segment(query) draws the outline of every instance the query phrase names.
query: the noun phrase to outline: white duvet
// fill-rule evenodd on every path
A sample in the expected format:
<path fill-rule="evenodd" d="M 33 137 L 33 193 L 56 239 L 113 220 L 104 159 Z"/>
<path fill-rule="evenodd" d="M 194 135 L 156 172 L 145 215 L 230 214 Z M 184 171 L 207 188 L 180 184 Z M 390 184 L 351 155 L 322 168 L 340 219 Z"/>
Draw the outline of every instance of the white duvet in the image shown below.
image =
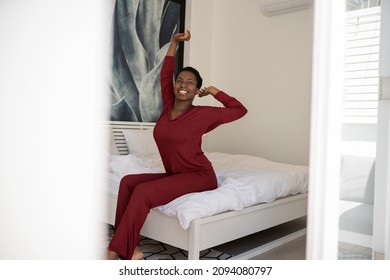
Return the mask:
<path fill-rule="evenodd" d="M 188 228 L 192 220 L 214 215 L 229 210 L 239 210 L 256 204 L 273 201 L 278 198 L 290 195 L 307 192 L 308 184 L 308 166 L 294 165 L 274 162 L 259 157 L 244 155 L 234 155 L 223 153 L 206 153 L 206 155 L 212 163 L 216 172 L 219 186 L 215 190 L 197 193 L 193 193 L 182 196 L 165 205 L 156 207 L 157 210 L 169 216 L 176 216 L 184 230 Z M 110 161 L 110 184 L 109 195 L 116 198 L 120 179 L 127 174 L 162 172 L 164 171 L 160 158 L 157 156 L 145 157 L 141 159 L 133 155 L 128 155 L 124 156 L 113 156 Z"/>

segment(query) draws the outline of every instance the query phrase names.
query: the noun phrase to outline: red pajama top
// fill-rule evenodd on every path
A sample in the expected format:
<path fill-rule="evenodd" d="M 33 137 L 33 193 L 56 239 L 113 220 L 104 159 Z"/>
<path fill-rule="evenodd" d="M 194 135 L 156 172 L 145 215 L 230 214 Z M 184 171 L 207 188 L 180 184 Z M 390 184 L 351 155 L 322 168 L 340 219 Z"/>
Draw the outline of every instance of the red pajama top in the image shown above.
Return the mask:
<path fill-rule="evenodd" d="M 202 136 L 206 133 L 212 130 L 221 124 L 231 122 L 240 118 L 246 114 L 247 110 L 238 100 L 221 91 L 213 97 L 224 105 L 224 107 L 202 106 L 192 106 L 186 111 L 173 120 L 170 119 L 170 113 L 173 108 L 175 97 L 173 91 L 174 56 L 166 56 L 160 74 L 163 105 L 163 109 L 154 129 L 154 137 L 162 159 L 165 169 L 168 174 L 174 174 L 183 172 L 204 171 L 212 169 L 211 163 L 204 154 L 201 148 L 202 140 Z"/>

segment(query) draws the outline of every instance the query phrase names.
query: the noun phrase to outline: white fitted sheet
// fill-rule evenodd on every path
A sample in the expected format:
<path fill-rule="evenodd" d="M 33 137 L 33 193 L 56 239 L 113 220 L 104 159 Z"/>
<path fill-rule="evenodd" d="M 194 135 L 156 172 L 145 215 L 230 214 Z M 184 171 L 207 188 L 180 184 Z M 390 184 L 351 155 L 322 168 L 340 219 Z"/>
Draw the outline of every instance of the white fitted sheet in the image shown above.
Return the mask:
<path fill-rule="evenodd" d="M 270 202 L 282 197 L 308 192 L 308 166 L 294 165 L 274 162 L 260 157 L 245 155 L 235 155 L 224 153 L 205 153 L 213 165 L 218 179 L 218 189 L 197 193 L 191 193 L 178 198 L 165 205 L 156 207 L 157 210 L 169 216 L 177 217 L 183 229 L 188 229 L 192 220 L 206 217 L 230 210 L 240 210 L 256 204 Z M 125 174 L 151 173 L 164 172 L 161 160 L 157 155 L 141 158 L 131 155 L 112 156 L 109 165 L 109 196 L 116 198 L 120 180 Z"/>

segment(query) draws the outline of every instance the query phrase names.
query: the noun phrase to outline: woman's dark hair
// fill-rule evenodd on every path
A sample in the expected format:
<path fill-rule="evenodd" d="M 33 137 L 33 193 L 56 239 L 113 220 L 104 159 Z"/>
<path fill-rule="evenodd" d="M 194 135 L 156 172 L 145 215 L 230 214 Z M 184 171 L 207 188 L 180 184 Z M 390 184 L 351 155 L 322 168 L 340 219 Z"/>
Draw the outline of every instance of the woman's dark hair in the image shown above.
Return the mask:
<path fill-rule="evenodd" d="M 197 80 L 196 85 L 196 87 L 200 89 L 202 85 L 203 81 L 203 80 L 200 75 L 198 71 L 195 68 L 188 66 L 183 68 L 176 74 L 175 80 L 175 82 L 177 78 L 180 73 L 184 71 L 190 72 L 194 74 Z"/>

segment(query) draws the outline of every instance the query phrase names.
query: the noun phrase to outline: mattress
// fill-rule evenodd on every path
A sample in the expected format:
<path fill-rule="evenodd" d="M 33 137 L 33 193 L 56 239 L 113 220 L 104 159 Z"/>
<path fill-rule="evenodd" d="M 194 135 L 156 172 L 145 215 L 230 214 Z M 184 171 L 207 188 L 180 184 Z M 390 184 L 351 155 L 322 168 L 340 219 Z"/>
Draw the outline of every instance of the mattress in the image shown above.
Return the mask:
<path fill-rule="evenodd" d="M 187 194 L 176 199 L 167 204 L 154 208 L 165 215 L 177 217 L 183 229 L 188 229 L 192 220 L 206 217 L 230 210 L 240 210 L 261 203 L 271 202 L 282 197 L 308 192 L 308 166 L 274 162 L 260 157 L 245 155 L 237 155 L 213 152 L 215 153 L 205 153 L 213 165 L 218 179 L 218 188 L 214 190 Z M 106 194 L 116 199 L 120 180 L 125 175 L 143 173 L 162 173 L 164 169 L 160 158 L 155 155 L 139 157 L 131 155 L 111 156 L 109 164 L 109 186 Z"/>

